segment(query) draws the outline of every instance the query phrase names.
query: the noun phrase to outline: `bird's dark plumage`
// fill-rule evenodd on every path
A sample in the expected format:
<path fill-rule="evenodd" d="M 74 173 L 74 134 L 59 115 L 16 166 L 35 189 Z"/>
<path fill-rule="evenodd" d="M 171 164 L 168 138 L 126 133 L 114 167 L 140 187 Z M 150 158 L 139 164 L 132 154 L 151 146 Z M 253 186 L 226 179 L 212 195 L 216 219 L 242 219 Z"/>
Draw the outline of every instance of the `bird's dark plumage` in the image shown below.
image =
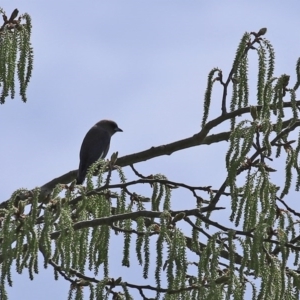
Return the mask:
<path fill-rule="evenodd" d="M 112 135 L 117 132 L 122 132 L 123 130 L 119 128 L 117 124 L 113 121 L 107 120 L 102 120 L 94 125 L 87 133 L 82 143 L 80 151 L 80 162 L 77 177 L 77 184 L 82 184 L 84 181 L 89 167 L 100 158 L 104 159 L 108 152 L 110 145 L 110 140 Z"/>

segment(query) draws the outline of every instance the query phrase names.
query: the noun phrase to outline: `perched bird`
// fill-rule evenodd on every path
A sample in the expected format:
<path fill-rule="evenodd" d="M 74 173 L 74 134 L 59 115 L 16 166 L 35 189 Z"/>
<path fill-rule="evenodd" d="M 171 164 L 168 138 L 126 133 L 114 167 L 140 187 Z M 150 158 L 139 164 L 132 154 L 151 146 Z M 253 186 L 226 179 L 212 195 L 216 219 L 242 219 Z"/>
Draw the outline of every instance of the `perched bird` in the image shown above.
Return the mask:
<path fill-rule="evenodd" d="M 103 159 L 107 155 L 110 145 L 110 140 L 112 135 L 117 132 L 122 132 L 123 130 L 119 128 L 117 124 L 113 121 L 109 120 L 101 120 L 92 127 L 87 133 L 82 143 L 80 151 L 80 162 L 78 171 L 77 176 L 77 184 L 82 184 L 84 181 L 89 167 L 100 158 Z"/>

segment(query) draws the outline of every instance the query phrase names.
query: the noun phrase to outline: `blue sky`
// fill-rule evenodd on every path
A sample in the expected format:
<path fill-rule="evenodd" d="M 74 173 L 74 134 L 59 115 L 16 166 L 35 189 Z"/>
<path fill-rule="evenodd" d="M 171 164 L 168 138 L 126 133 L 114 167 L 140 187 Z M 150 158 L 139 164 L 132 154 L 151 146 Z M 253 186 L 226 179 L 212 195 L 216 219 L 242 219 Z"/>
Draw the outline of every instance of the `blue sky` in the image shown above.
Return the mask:
<path fill-rule="evenodd" d="M 10 0 L 1 2 L 1 7 L 9 14 L 17 7 L 21 13 L 27 12 L 32 16 L 33 30 L 32 41 L 35 52 L 33 76 L 28 89 L 28 103 L 24 104 L 19 99 L 9 100 L 0 107 L 1 142 L 0 147 L 0 188 L 2 200 L 8 199 L 13 191 L 19 188 L 33 188 L 78 167 L 78 158 L 81 142 L 88 129 L 99 120 L 106 118 L 115 120 L 124 132 L 113 137 L 109 154 L 117 150 L 120 156 L 134 153 L 182 139 L 197 133 L 200 129 L 207 75 L 213 67 L 220 67 L 225 75 L 230 69 L 237 45 L 245 31 L 257 31 L 263 27 L 269 28 L 266 37 L 274 45 L 276 56 L 275 75 L 290 74 L 294 84 L 296 61 L 300 55 L 299 17 L 300 3 L 296 1 L 272 1 L 156 1 L 18 1 Z M 225 177 L 224 169 L 227 144 L 223 143 L 209 147 L 205 146 L 193 148 L 136 165 L 137 169 L 145 175 L 162 173 L 172 180 L 194 185 L 219 187 Z M 67 296 L 68 284 L 61 279 L 54 283 L 52 270 L 43 271 L 41 266 L 41 274 L 31 284 L 26 274 L 13 276 L 15 283 L 14 288 L 9 290 L 12 299 L 39 299 L 42 291 L 44 300 L 56 298 L 63 299 Z M 213 107 L 209 119 L 220 114 L 220 87 L 216 87 L 213 97 Z M 189 198 L 180 193 L 174 199 L 174 209 L 186 207 Z M 251 70 L 250 83 L 255 87 L 256 54 L 250 53 Z M 250 102 L 254 104 L 256 91 L 250 92 Z M 30 288 L 30 295 L 24 297 L 24 291 Z M 190 206 L 194 206 L 194 200 L 190 197 Z M 130 171 L 125 169 L 131 179 Z M 223 126 L 219 131 L 227 129 Z"/>

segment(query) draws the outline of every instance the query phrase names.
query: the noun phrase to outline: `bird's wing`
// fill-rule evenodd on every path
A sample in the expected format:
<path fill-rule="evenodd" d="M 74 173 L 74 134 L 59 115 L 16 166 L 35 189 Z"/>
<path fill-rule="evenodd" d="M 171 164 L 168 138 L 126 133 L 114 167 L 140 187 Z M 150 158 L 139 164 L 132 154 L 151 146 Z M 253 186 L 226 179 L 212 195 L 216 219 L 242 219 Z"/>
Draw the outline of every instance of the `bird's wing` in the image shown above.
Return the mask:
<path fill-rule="evenodd" d="M 79 173 L 85 176 L 87 171 L 90 166 L 100 158 L 104 158 L 107 154 L 110 144 L 110 134 L 104 130 L 94 126 L 88 132 L 83 140 L 80 152 L 80 158 Z"/>

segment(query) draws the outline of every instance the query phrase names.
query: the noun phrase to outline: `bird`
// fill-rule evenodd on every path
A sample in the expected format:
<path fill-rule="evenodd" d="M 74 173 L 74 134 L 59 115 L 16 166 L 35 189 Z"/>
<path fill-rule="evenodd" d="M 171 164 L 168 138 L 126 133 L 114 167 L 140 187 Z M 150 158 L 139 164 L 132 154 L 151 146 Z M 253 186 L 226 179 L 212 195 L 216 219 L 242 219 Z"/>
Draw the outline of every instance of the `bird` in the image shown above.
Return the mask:
<path fill-rule="evenodd" d="M 83 140 L 80 151 L 80 160 L 76 183 L 79 185 L 83 183 L 85 179 L 89 167 L 99 159 L 105 158 L 109 150 L 111 137 L 117 132 L 123 132 L 123 130 L 118 127 L 117 123 L 111 120 L 102 120 L 97 123 L 88 131 Z"/>

